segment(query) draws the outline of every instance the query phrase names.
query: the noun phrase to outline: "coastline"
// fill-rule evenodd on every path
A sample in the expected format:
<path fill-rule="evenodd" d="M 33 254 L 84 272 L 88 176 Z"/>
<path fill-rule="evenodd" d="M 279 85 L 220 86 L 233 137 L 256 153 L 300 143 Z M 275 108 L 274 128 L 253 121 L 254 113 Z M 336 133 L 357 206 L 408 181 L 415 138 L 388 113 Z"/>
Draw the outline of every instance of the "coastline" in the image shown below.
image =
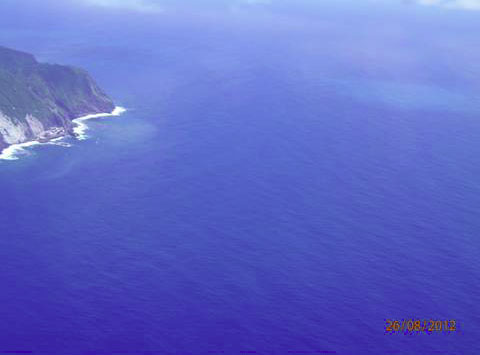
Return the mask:
<path fill-rule="evenodd" d="M 91 119 L 108 117 L 119 116 L 127 110 L 125 108 L 117 105 L 111 113 L 107 113 L 91 114 L 74 119 L 72 121 L 76 126 L 73 130 L 77 139 L 80 140 L 86 140 L 88 137 L 85 132 L 88 130 L 88 126 L 84 122 Z"/>
<path fill-rule="evenodd" d="M 47 144 L 53 144 L 63 146 L 68 146 L 70 145 L 60 142 L 68 135 L 64 134 L 63 136 L 57 136 L 53 137 L 47 141 L 34 140 L 11 145 L 3 149 L 0 153 L 0 160 L 19 160 L 17 153 L 21 153 L 26 148 L 38 145 Z M 85 121 L 92 119 L 99 118 L 120 116 L 122 114 L 127 110 L 123 107 L 117 105 L 111 113 L 102 113 L 85 115 L 72 120 L 75 125 L 73 131 L 77 140 L 85 140 L 89 137 L 85 133 L 89 128 Z"/>

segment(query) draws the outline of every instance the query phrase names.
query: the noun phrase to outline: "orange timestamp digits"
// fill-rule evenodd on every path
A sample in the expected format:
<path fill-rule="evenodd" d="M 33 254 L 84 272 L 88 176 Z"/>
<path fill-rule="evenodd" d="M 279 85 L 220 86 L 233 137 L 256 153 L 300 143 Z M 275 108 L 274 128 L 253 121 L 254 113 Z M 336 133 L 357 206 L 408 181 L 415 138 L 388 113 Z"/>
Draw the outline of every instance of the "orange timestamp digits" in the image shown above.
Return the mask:
<path fill-rule="evenodd" d="M 453 332 L 457 331 L 457 324 L 456 320 L 432 320 L 434 319 L 426 320 L 404 319 L 400 320 L 390 319 L 386 319 L 386 324 L 385 329 L 386 333 L 398 333 L 402 332 L 406 333 L 417 332 L 424 332 L 428 333 L 437 332 Z"/>

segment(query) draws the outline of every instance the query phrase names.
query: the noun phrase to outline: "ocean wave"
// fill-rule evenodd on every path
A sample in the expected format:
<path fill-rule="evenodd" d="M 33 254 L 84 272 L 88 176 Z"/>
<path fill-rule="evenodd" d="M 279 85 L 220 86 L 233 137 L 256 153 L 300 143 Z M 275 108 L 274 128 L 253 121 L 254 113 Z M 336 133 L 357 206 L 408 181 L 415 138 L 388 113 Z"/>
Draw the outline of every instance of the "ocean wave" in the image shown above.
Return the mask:
<path fill-rule="evenodd" d="M 67 142 L 61 141 L 52 141 L 47 143 L 45 144 L 47 144 L 59 146 L 64 147 L 70 147 L 73 145 Z M 63 140 L 63 137 L 62 138 Z"/>
<path fill-rule="evenodd" d="M 63 141 L 65 137 L 60 137 L 45 143 L 41 143 L 37 141 L 31 141 L 12 145 L 4 149 L 0 154 L 0 160 L 18 160 L 23 155 L 29 154 L 25 148 L 45 144 L 56 145 L 64 147 L 71 147 L 71 144 Z M 84 121 L 97 118 L 112 117 L 119 116 L 127 110 L 122 107 L 118 106 L 110 113 L 105 113 L 93 114 L 80 117 L 71 121 L 76 125 L 74 128 L 74 132 L 79 140 L 84 140 L 89 137 L 84 133 L 88 130 L 88 126 Z"/>
<path fill-rule="evenodd" d="M 0 160 L 18 160 L 20 155 L 22 155 L 26 154 L 26 152 L 25 148 L 30 147 L 37 145 L 40 145 L 41 143 L 37 141 L 31 141 L 29 142 L 28 142 L 17 144 L 12 145 L 6 148 L 1 152 L 0 156 Z"/>
<path fill-rule="evenodd" d="M 119 116 L 127 110 L 123 107 L 117 106 L 111 113 L 107 113 L 93 114 L 88 115 L 74 119 L 71 121 L 77 125 L 74 129 L 74 132 L 79 140 L 84 140 L 88 138 L 86 132 L 89 128 L 85 121 L 92 119 Z"/>

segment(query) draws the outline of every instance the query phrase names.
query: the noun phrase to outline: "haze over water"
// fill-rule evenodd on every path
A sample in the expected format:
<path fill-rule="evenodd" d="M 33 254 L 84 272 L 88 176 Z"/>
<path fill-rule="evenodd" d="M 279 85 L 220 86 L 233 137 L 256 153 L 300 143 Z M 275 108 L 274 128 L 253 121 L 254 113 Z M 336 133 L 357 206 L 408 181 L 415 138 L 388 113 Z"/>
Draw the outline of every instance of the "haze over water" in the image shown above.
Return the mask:
<path fill-rule="evenodd" d="M 274 1 L 134 2 L 70 2 L 50 1 L 39 3 L 7 0 L 1 3 L 0 44 L 34 53 L 39 60 L 84 67 L 126 112 L 120 117 L 88 122 L 87 141 L 68 141 L 72 147 L 37 146 L 16 161 L 0 161 L 1 206 L 0 211 L 0 351 L 68 354 L 154 351 L 183 354 L 254 351 L 261 354 L 330 351 L 342 354 L 422 353 L 479 354 L 479 305 L 480 155 L 480 12 L 391 1 Z M 458 332 L 410 335 L 385 334 L 385 319 L 457 319 Z"/>

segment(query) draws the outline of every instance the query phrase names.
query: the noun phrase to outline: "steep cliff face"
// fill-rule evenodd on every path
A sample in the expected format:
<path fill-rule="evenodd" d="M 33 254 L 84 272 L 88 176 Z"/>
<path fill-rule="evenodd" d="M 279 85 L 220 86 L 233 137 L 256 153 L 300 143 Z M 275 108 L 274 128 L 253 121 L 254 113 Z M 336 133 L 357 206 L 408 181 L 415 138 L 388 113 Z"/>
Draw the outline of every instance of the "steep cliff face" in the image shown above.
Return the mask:
<path fill-rule="evenodd" d="M 89 114 L 110 112 L 114 109 L 114 105 L 110 98 L 104 93 L 84 70 L 66 66 L 38 63 L 32 55 L 2 47 L 0 47 L 0 150 L 9 145 L 34 140 L 45 140 L 73 133 L 72 119 Z"/>

